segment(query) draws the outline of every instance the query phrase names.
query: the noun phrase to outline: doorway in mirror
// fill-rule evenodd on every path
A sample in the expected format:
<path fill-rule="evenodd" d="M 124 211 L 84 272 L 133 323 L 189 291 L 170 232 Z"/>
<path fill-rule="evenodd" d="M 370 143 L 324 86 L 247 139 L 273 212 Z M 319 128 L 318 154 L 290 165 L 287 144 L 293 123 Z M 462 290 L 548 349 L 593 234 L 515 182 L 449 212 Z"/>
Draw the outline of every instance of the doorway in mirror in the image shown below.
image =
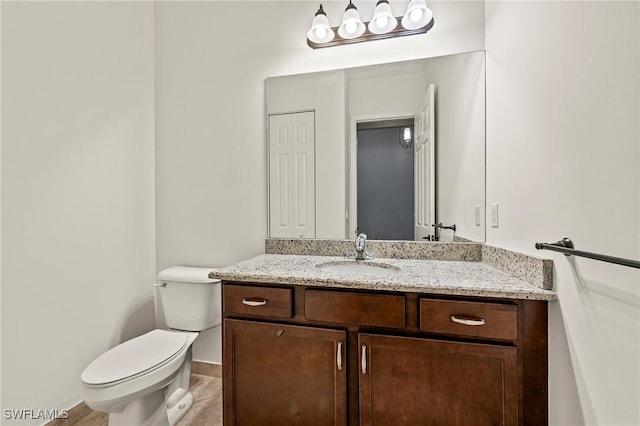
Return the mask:
<path fill-rule="evenodd" d="M 369 238 L 377 240 L 412 240 L 414 236 L 414 161 L 413 138 L 405 139 L 405 129 L 409 129 L 409 134 L 414 135 L 413 119 L 380 122 L 359 123 L 357 133 L 357 201 L 358 205 L 357 222 L 359 230 L 366 233 Z"/>

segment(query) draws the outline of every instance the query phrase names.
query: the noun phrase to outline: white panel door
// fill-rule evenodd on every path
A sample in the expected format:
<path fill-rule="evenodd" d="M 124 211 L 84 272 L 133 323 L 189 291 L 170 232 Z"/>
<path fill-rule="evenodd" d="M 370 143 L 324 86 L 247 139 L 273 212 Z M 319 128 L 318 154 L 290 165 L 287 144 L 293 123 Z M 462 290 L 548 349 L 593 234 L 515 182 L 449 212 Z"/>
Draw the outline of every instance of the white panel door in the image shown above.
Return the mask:
<path fill-rule="evenodd" d="M 274 237 L 297 238 L 315 238 L 315 145 L 314 112 L 309 112 L 269 115 L 269 236 Z"/>
<path fill-rule="evenodd" d="M 415 180 L 414 188 L 415 196 L 415 240 L 433 240 L 435 235 L 434 229 L 435 218 L 435 85 L 430 83 L 414 119 L 415 127 L 415 144 L 414 166 Z"/>
<path fill-rule="evenodd" d="M 415 235 L 415 239 L 420 240 L 425 239 L 429 234 L 430 229 L 425 226 L 424 219 L 423 185 L 424 181 L 423 174 L 424 166 L 422 145 L 417 143 L 417 137 L 414 146 L 415 150 L 414 155 L 414 201 Z M 419 131 L 416 130 L 416 136 Z"/>

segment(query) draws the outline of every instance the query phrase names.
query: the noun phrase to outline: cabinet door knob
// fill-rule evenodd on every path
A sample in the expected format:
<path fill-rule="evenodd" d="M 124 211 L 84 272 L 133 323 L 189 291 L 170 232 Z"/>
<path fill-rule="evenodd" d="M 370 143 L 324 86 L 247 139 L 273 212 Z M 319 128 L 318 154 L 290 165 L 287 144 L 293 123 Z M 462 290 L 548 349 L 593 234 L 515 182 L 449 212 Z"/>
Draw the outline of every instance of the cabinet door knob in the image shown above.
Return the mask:
<path fill-rule="evenodd" d="M 453 315 L 449 316 L 452 322 L 464 325 L 471 326 L 480 326 L 485 325 L 485 320 L 481 318 L 465 317 Z"/>
<path fill-rule="evenodd" d="M 268 300 L 264 299 L 252 298 L 243 298 L 242 303 L 248 306 L 262 306 L 267 304 Z"/>
<path fill-rule="evenodd" d="M 361 364 L 362 374 L 366 374 L 367 368 L 366 346 L 366 345 L 363 344 L 362 347 Z"/>
<path fill-rule="evenodd" d="M 342 342 L 338 342 L 337 349 L 337 367 L 339 371 L 342 370 L 343 366 L 342 365 Z"/>

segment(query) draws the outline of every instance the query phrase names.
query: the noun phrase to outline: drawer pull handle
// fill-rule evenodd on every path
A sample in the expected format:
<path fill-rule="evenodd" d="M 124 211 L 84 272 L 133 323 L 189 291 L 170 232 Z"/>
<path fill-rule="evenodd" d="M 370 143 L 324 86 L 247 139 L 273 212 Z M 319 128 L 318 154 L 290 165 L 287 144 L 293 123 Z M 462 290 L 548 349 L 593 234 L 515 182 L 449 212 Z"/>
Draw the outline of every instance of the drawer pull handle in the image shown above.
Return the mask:
<path fill-rule="evenodd" d="M 342 370 L 343 366 L 342 365 L 342 342 L 338 342 L 337 349 L 337 367 L 339 371 Z"/>
<path fill-rule="evenodd" d="M 451 321 L 460 324 L 470 326 L 482 326 L 486 323 L 484 319 L 480 318 L 464 317 L 460 317 L 455 315 L 451 315 L 450 318 Z"/>
<path fill-rule="evenodd" d="M 242 301 L 243 304 L 254 307 L 257 306 L 262 306 L 266 305 L 268 301 L 266 299 L 248 298 L 244 298 Z"/>
<path fill-rule="evenodd" d="M 366 374 L 367 368 L 366 346 L 366 345 L 363 344 L 362 347 L 362 351 L 361 364 L 362 374 Z"/>

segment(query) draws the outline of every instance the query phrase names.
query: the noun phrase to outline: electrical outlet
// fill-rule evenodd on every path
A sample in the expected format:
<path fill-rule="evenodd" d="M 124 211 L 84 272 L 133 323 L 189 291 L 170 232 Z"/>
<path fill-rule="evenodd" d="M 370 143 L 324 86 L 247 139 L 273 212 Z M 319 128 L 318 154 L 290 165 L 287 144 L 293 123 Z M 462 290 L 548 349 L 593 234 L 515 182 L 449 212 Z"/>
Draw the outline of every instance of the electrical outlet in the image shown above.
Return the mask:
<path fill-rule="evenodd" d="M 495 228 L 499 228 L 498 209 L 498 205 L 497 203 L 491 205 L 491 226 Z"/>
<path fill-rule="evenodd" d="M 480 226 L 482 224 L 480 223 L 481 217 L 481 212 L 480 205 L 476 205 L 475 208 L 475 224 L 476 226 Z"/>

